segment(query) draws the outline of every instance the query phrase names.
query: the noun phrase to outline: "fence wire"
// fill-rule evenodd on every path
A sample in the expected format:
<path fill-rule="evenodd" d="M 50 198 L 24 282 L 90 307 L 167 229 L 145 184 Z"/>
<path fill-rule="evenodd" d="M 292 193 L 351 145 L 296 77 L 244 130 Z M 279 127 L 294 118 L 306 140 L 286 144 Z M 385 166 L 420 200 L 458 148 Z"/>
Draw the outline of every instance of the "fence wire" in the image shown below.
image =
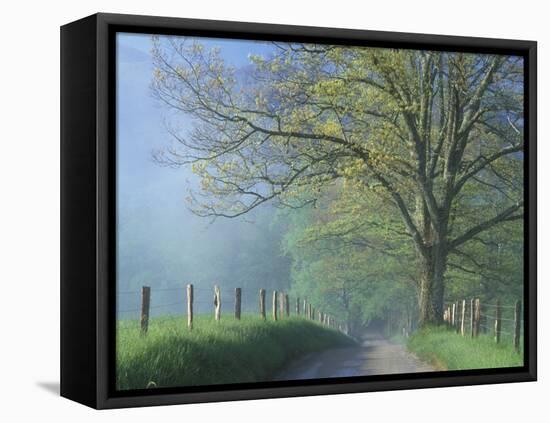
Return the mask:
<path fill-rule="evenodd" d="M 484 303 L 478 300 L 473 304 L 480 307 L 477 312 L 479 317 L 477 324 L 479 332 L 485 335 L 495 336 L 496 340 L 507 342 L 519 343 L 518 351 L 521 351 L 521 341 L 524 331 L 524 320 L 521 313 L 517 317 L 516 313 L 517 305 Z M 472 322 L 472 301 L 468 300 L 460 300 L 456 301 L 446 301 L 444 309 L 445 319 L 446 323 L 460 332 L 463 323 L 465 327 L 465 333 L 471 331 L 473 323 L 476 323 L 476 319 Z M 464 313 L 464 324 L 462 320 L 463 307 L 466 311 Z M 498 322 L 498 337 L 496 337 L 497 333 L 497 320 Z"/>
<path fill-rule="evenodd" d="M 177 315 L 185 316 L 187 312 L 187 286 L 166 286 L 158 288 L 151 288 L 150 292 L 149 317 L 154 318 Z M 119 320 L 136 320 L 140 319 L 142 308 L 142 290 L 127 290 L 117 292 L 117 309 L 116 313 Z M 215 307 L 214 299 L 215 295 L 214 284 L 210 287 L 201 287 L 193 286 L 193 315 L 214 315 Z M 260 314 L 260 290 L 250 290 L 241 288 L 241 301 L 240 310 L 242 314 Z M 218 285 L 220 294 L 222 314 L 234 313 L 236 289 L 241 287 L 230 287 Z M 296 298 L 277 290 L 277 314 L 281 316 L 281 294 L 288 296 L 288 310 L 290 315 L 296 315 Z M 265 310 L 266 316 L 272 316 L 272 300 L 273 290 L 265 290 Z M 303 307 L 304 299 L 300 299 L 299 304 L 300 315 L 305 315 Z M 312 305 L 315 310 L 314 320 L 318 320 L 318 308 Z M 282 310 L 282 314 L 286 314 L 286 307 Z M 180 298 L 175 300 L 176 295 Z"/>

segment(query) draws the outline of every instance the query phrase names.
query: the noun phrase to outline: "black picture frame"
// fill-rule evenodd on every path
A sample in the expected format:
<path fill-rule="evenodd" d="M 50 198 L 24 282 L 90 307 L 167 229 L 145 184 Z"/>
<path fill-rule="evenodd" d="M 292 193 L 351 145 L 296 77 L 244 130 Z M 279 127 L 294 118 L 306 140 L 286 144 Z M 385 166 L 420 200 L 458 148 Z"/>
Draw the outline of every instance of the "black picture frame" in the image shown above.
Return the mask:
<path fill-rule="evenodd" d="M 296 26 L 110 14 L 99 13 L 61 27 L 61 395 L 96 409 L 344 393 L 527 381 L 535 381 L 537 376 L 536 321 L 536 108 L 537 42 L 525 41 Z M 113 278 L 115 274 L 115 127 L 115 50 L 114 37 L 117 32 L 127 32 L 202 36 L 262 40 L 285 40 L 422 49 L 511 54 L 525 57 L 525 134 L 527 141 L 525 160 L 525 191 L 527 212 L 525 218 L 525 333 L 524 340 L 525 362 L 524 367 L 326 379 L 147 390 L 119 391 L 114 390 L 114 361 L 115 299 Z"/>

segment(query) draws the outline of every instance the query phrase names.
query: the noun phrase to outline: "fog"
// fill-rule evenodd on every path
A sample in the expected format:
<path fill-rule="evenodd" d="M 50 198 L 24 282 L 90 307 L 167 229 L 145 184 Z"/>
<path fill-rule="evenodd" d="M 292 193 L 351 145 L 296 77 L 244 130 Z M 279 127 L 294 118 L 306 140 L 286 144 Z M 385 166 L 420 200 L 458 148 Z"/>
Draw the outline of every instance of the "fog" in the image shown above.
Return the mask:
<path fill-rule="evenodd" d="M 117 41 L 117 307 L 119 318 L 136 318 L 139 314 L 141 286 L 151 286 L 151 315 L 183 314 L 185 299 L 185 285 L 192 283 L 195 289 L 195 309 L 197 313 L 213 312 L 213 285 L 219 284 L 222 294 L 222 311 L 232 310 L 234 287 L 243 288 L 242 300 L 244 311 L 257 310 L 259 288 L 284 290 L 288 288 L 290 277 L 290 261 L 281 253 L 280 244 L 285 223 L 274 208 L 267 206 L 242 218 L 210 220 L 196 216 L 189 211 L 185 199 L 189 188 L 196 186 L 197 182 L 190 170 L 185 168 L 174 169 L 160 166 L 152 160 L 152 152 L 168 145 L 172 141 L 166 132 L 164 122 L 168 112 L 151 96 L 149 86 L 153 70 L 149 52 L 151 41 L 147 35 L 119 34 Z M 237 58 L 247 59 L 238 42 L 228 40 L 223 49 Z M 185 126 L 190 122 L 180 121 Z"/>

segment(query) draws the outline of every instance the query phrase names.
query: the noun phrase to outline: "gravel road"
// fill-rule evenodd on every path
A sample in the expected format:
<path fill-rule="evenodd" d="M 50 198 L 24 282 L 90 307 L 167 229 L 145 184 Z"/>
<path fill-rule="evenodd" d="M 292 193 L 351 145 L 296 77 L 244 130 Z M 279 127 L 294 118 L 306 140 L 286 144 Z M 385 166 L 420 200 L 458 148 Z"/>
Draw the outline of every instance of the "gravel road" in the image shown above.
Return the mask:
<path fill-rule="evenodd" d="M 364 334 L 361 338 L 359 346 L 333 349 L 307 355 L 293 363 L 277 376 L 274 380 L 291 380 L 321 378 L 359 376 L 404 373 L 426 372 L 438 370 L 423 362 L 407 351 L 404 346 L 390 341 L 378 332 L 372 331 Z"/>

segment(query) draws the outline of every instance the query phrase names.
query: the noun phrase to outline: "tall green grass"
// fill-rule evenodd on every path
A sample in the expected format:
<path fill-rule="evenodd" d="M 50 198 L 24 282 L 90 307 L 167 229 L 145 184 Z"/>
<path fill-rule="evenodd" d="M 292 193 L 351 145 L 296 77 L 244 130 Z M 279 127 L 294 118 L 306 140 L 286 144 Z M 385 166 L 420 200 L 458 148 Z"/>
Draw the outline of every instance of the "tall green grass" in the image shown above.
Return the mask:
<path fill-rule="evenodd" d="M 342 333 L 301 318 L 289 318 L 276 321 L 264 321 L 257 316 L 243 316 L 239 322 L 232 317 L 223 315 L 220 322 L 214 321 L 212 316 L 200 316 L 195 319 L 193 331 L 189 331 L 183 318 L 179 317 L 154 318 L 150 320 L 148 334 L 141 335 L 138 321 L 119 321 L 117 325 L 117 364 L 116 385 L 119 390 L 138 389 L 149 387 L 175 387 L 263 381 L 269 380 L 291 360 L 303 354 L 337 346 L 354 345 L 354 341 Z"/>
<path fill-rule="evenodd" d="M 493 337 L 483 334 L 476 338 L 464 337 L 442 326 L 425 328 L 412 335 L 407 344 L 408 348 L 420 358 L 443 370 L 458 370 L 492 368 L 511 367 L 523 366 L 524 361 L 523 352 L 517 353 L 514 349 L 510 339 L 503 339 L 501 343 L 496 344 Z"/>

